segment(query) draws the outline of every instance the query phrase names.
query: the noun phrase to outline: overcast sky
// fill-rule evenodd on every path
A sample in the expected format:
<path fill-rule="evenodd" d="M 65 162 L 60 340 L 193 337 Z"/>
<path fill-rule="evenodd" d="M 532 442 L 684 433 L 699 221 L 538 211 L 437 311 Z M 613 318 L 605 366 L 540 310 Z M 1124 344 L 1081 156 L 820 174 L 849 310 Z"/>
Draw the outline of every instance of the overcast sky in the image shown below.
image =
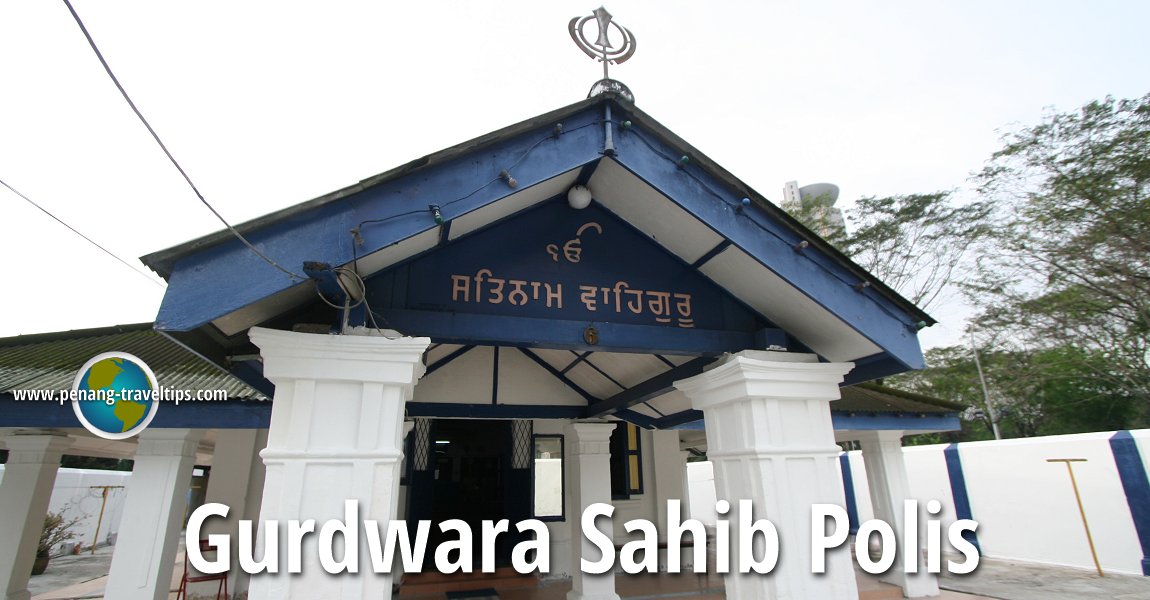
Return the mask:
<path fill-rule="evenodd" d="M 608 3 L 607 9 L 639 40 L 636 56 L 611 72 L 635 92 L 637 105 L 773 201 L 786 181 L 837 183 L 845 203 L 862 196 L 960 189 L 996 148 L 1002 130 L 1038 121 L 1049 106 L 1065 111 L 1102 96 L 1135 97 L 1148 93 L 1150 2 L 1070 1 L 682 2 L 662 1 Z M 568 19 L 590 13 L 598 3 L 539 0 L 519 2 L 183 2 L 74 0 L 74 6 L 127 90 L 210 202 L 234 224 L 312 198 L 438 150 L 582 99 L 601 68 L 576 48 L 565 31 Z M 219 229 L 128 108 L 98 63 L 63 3 L 45 0 L 0 1 L 0 178 L 134 265 L 137 257 Z M 0 336 L 148 321 L 156 315 L 163 289 L 99 251 L 0 187 L 0 253 L 6 265 L 0 297 Z M 959 308 L 932 309 L 945 324 L 923 333 L 925 345 L 954 341 L 962 326 Z"/>

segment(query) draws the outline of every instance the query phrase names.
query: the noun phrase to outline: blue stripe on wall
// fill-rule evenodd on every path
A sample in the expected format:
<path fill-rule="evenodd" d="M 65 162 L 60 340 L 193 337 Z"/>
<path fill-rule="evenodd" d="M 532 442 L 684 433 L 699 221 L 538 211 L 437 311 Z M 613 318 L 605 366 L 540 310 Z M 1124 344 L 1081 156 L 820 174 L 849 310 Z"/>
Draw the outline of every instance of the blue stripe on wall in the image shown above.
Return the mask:
<path fill-rule="evenodd" d="M 944 455 L 957 519 L 973 519 L 970 501 L 968 494 L 962 465 L 958 449 L 958 443 L 949 445 L 944 451 Z M 963 530 L 963 537 L 977 549 L 980 555 L 982 551 L 975 531 Z"/>
<path fill-rule="evenodd" d="M 1109 440 L 1113 455 L 1142 550 L 1141 562 L 1143 575 L 1150 575 L 1150 483 L 1136 441 L 1129 431 L 1118 431 Z"/>
<path fill-rule="evenodd" d="M 839 457 L 846 500 L 846 509 L 848 514 L 849 530 L 851 535 L 856 535 L 859 528 L 859 521 L 858 510 L 852 471 L 851 470 L 849 455 L 844 452 Z"/>

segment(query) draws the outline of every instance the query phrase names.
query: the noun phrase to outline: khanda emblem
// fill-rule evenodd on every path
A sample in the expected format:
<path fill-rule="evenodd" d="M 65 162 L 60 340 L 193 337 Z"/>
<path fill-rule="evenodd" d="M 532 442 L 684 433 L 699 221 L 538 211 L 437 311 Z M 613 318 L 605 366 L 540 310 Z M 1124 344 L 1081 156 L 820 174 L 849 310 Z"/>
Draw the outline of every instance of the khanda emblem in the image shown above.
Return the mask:
<path fill-rule="evenodd" d="M 567 241 L 561 248 L 556 244 L 550 244 L 546 246 L 546 250 L 554 262 L 559 262 L 560 256 L 569 262 L 574 263 L 579 263 L 581 259 L 582 245 L 581 237 L 587 230 L 593 230 L 600 235 L 604 232 L 601 225 L 596 222 L 588 222 L 583 225 L 577 230 L 575 238 Z"/>
<path fill-rule="evenodd" d="M 571 37 L 578 47 L 591 58 L 602 62 L 604 71 L 603 78 L 608 80 L 608 63 L 620 64 L 626 61 L 634 54 L 636 47 L 635 38 L 629 30 L 614 22 L 610 13 L 605 8 L 600 7 L 590 16 L 572 18 L 568 26 Z M 597 24 L 598 32 L 594 42 L 589 41 L 584 28 L 593 21 Z M 622 38 L 619 47 L 615 47 L 611 42 L 610 35 L 612 26 Z"/>

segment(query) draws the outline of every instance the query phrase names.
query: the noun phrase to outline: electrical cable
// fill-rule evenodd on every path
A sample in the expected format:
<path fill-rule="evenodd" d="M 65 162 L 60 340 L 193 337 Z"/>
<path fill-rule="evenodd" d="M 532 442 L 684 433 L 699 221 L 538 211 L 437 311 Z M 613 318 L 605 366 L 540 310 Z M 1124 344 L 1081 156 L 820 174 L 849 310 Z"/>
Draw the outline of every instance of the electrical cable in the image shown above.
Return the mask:
<path fill-rule="evenodd" d="M 154 279 L 122 258 L 107 249 L 70 225 L 8 184 L 4 180 L 0 179 L 0 184 L 30 204 L 94 246 L 109 256 L 126 266 L 152 283 L 164 289 L 164 284 Z"/>
<path fill-rule="evenodd" d="M 102 66 L 125 100 L 173 165 L 185 180 L 197 197 L 236 238 L 267 263 L 294 279 L 305 280 L 310 278 L 298 274 L 280 265 L 258 249 L 237 230 L 208 202 L 141 112 L 132 100 L 112 70 L 94 41 L 80 17 L 71 4 L 70 0 L 63 0 Z"/>

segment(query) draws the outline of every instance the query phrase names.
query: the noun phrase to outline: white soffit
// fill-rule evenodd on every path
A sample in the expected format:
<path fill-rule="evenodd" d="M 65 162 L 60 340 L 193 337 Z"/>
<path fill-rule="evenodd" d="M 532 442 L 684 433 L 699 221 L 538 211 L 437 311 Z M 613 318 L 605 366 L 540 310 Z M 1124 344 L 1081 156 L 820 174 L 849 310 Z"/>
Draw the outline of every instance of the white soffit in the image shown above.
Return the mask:
<path fill-rule="evenodd" d="M 663 416 L 645 404 L 644 403 L 640 403 L 629 408 L 629 410 L 648 417 L 655 419 L 661 418 Z"/>
<path fill-rule="evenodd" d="M 567 378 L 584 390 L 601 400 L 609 398 L 624 390 L 590 366 L 581 362 L 566 373 Z"/>
<path fill-rule="evenodd" d="M 676 366 L 680 366 L 696 358 L 695 356 L 687 355 L 667 355 L 665 354 L 661 356 L 672 364 Z"/>
<path fill-rule="evenodd" d="M 629 388 L 634 386 L 670 369 L 667 365 L 653 355 L 648 354 L 614 353 L 599 352 L 593 354 L 586 359 L 621 384 Z"/>
<path fill-rule="evenodd" d="M 502 199 L 452 219 L 449 237 L 452 241 L 560 194 L 564 194 L 575 182 L 582 167 L 566 172 L 527 188 L 518 191 Z M 492 184 L 506 186 L 505 182 L 500 181 Z"/>
<path fill-rule="evenodd" d="M 212 324 L 227 336 L 234 335 L 268 319 L 302 305 L 316 298 L 314 286 L 310 280 L 302 283 L 267 297 L 213 320 Z"/>
<path fill-rule="evenodd" d="M 679 390 L 673 390 L 648 401 L 649 404 L 664 414 L 669 415 L 680 413 L 691 409 L 692 406 L 688 397 Z"/>
<path fill-rule="evenodd" d="M 464 346 L 460 345 L 452 344 L 438 344 L 427 351 L 426 355 L 425 364 L 429 367 Z"/>
<path fill-rule="evenodd" d="M 424 376 L 415 387 L 412 402 L 422 402 L 468 404 L 487 404 L 491 402 L 494 376 L 492 347 L 481 346 L 472 349 L 431 374 Z"/>
<path fill-rule="evenodd" d="M 562 371 L 578 358 L 578 355 L 568 350 L 560 350 L 541 348 L 532 348 L 528 350 L 558 371 Z"/>
<path fill-rule="evenodd" d="M 517 349 L 500 347 L 497 403 L 501 405 L 543 405 L 586 406 L 587 402 L 584 398 Z"/>
<path fill-rule="evenodd" d="M 602 159 L 588 184 L 596 201 L 655 240 L 660 245 L 686 262 L 692 264 L 723 241 L 722 237 L 662 194 L 611 159 Z"/>
<path fill-rule="evenodd" d="M 701 272 L 795 337 L 814 351 L 831 361 L 837 362 L 854 360 L 883 352 L 880 348 L 797 289 L 741 250 L 731 246 L 700 267 Z"/>
<path fill-rule="evenodd" d="M 365 256 L 358 257 L 359 272 L 365 278 L 375 273 L 435 247 L 439 240 L 439 227 L 432 228 Z"/>

